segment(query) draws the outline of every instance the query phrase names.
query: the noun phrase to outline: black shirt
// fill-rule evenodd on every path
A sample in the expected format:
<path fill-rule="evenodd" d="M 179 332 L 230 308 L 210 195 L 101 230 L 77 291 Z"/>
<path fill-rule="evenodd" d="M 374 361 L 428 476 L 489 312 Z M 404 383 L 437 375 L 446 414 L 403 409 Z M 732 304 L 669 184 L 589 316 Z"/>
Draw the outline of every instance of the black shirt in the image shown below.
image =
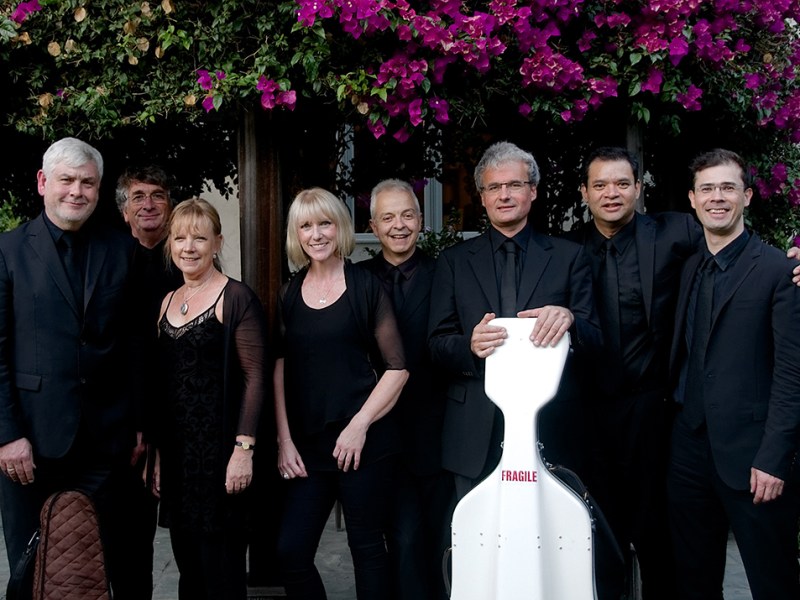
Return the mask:
<path fill-rule="evenodd" d="M 714 260 L 717 269 L 714 281 L 712 305 L 712 315 L 715 314 L 716 303 L 717 299 L 726 297 L 731 291 L 732 282 L 731 268 L 743 251 L 749 240 L 751 234 L 745 229 L 737 238 L 722 249 L 716 255 L 712 255 L 704 243 L 702 252 L 703 258 L 699 263 L 693 281 L 688 303 L 685 324 L 684 339 L 687 351 L 683 356 L 680 367 L 678 384 L 674 398 L 681 403 L 684 399 L 688 369 L 688 350 L 691 346 L 694 330 L 694 316 L 697 299 L 700 275 L 702 268 L 709 259 Z"/>
<path fill-rule="evenodd" d="M 496 279 L 498 294 L 501 294 L 501 276 L 505 260 L 505 255 L 502 249 L 503 243 L 509 238 L 492 226 L 489 230 L 489 235 L 493 251 Z M 517 247 L 516 252 L 516 284 L 517 290 L 519 289 L 520 277 L 524 267 L 530 233 L 530 227 L 527 223 L 517 234 L 510 239 L 514 242 Z"/>
<path fill-rule="evenodd" d="M 658 352 L 648 325 L 644 303 L 637 248 L 635 243 L 636 219 L 633 219 L 609 239 L 616 253 L 618 280 L 617 284 L 604 280 L 602 266 L 605 260 L 606 244 L 607 239 L 593 226 L 588 241 L 590 251 L 588 255 L 592 267 L 595 297 L 599 299 L 604 297 L 604 286 L 616 287 L 619 300 L 620 317 L 619 330 L 620 347 L 619 354 L 611 351 L 610 344 L 605 347 L 600 366 L 599 381 L 607 393 L 627 393 L 652 390 L 664 385 L 667 376 L 665 360 L 657 360 Z M 611 335 L 612 320 L 607 313 L 607 309 L 600 300 L 597 307 L 604 333 L 607 337 Z"/>

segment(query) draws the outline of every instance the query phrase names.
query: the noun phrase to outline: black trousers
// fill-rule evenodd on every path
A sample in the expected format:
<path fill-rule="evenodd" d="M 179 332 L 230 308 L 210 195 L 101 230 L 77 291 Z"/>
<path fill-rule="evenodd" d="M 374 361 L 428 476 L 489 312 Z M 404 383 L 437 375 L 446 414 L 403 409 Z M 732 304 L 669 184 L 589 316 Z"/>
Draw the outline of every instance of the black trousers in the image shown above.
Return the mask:
<path fill-rule="evenodd" d="M 73 489 L 82 491 L 91 497 L 96 507 L 105 551 L 107 573 L 113 587 L 123 588 L 122 581 L 129 550 L 125 544 L 124 532 L 120 531 L 122 499 L 129 488 L 126 482 L 126 475 L 130 469 L 127 456 L 105 456 L 77 444 L 64 457 L 57 459 L 36 458 L 35 482 L 24 486 L 0 476 L 0 507 L 9 564 L 12 569 L 23 553 L 33 533 L 39 526 L 41 509 L 46 499 L 55 492 Z"/>
<path fill-rule="evenodd" d="M 451 474 L 443 471 L 428 475 L 416 475 L 403 463 L 397 467 L 393 493 L 392 510 L 386 535 L 393 578 L 393 597 L 397 600 L 447 600 L 442 565 L 444 554 L 450 542 L 450 509 L 453 499 L 453 482 Z"/>
<path fill-rule="evenodd" d="M 357 600 L 385 600 L 391 596 L 391 581 L 387 550 L 384 537 L 389 511 L 394 459 L 385 458 L 368 465 L 361 465 L 358 470 L 340 471 L 320 471 L 308 470 L 308 477 L 292 479 L 286 482 L 285 504 L 278 542 L 278 554 L 287 597 L 291 599 L 322 600 L 326 598 L 325 590 L 314 560 L 321 536 L 336 500 L 341 502 L 355 574 Z"/>
<path fill-rule="evenodd" d="M 669 514 L 675 555 L 679 600 L 722 600 L 728 530 L 733 530 L 754 600 L 767 600 L 800 598 L 800 570 L 797 559 L 798 543 L 798 505 L 796 481 L 787 481 L 782 496 L 773 501 L 754 505 L 749 490 L 732 489 L 721 480 L 715 467 L 706 430 L 692 431 L 678 414 L 673 428 L 668 477 Z"/>
<path fill-rule="evenodd" d="M 621 394 L 610 397 L 600 397 L 593 406 L 592 453 L 590 473 L 587 485 L 610 525 L 620 547 L 630 563 L 630 545 L 635 548 L 642 579 L 642 593 L 644 600 L 673 600 L 675 596 L 675 577 L 667 515 L 666 484 L 669 432 L 672 419 L 672 404 L 665 402 L 663 390 L 653 390 L 648 392 Z M 624 581 L 617 581 L 613 589 L 624 589 Z"/>
<path fill-rule="evenodd" d="M 187 530 L 172 526 L 170 530 L 170 538 L 174 557 L 179 571 L 178 600 L 247 600 L 246 552 L 247 548 L 246 534 L 235 527 L 222 532 L 208 533 Z"/>

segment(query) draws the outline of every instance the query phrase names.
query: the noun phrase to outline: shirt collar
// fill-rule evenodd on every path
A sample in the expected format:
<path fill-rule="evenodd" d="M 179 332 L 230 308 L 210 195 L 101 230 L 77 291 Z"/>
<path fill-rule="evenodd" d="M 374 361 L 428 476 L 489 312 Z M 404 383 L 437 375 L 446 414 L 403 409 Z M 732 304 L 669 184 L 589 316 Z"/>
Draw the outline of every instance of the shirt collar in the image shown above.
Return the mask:
<path fill-rule="evenodd" d="M 510 238 L 521 250 L 526 251 L 530 234 L 530 225 L 526 223 L 524 227 L 517 234 Z M 495 228 L 490 226 L 489 231 L 489 235 L 494 253 L 497 252 L 505 241 L 509 238 Z"/>
<path fill-rule="evenodd" d="M 727 245 L 714 256 L 715 261 L 720 270 L 725 271 L 733 264 L 744 249 L 750 237 L 749 232 L 745 229 L 737 238 Z M 711 255 L 706 246 L 704 254 L 707 257 Z"/>

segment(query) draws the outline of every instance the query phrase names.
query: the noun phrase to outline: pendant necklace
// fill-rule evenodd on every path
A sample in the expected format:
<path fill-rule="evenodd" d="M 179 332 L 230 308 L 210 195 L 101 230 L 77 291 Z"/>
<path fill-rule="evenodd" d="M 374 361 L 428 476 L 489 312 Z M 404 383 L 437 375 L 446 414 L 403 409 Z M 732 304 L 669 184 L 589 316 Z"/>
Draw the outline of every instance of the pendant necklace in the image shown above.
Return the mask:
<path fill-rule="evenodd" d="M 327 288 L 325 292 L 319 298 L 319 304 L 326 304 L 328 296 L 334 287 L 338 282 L 342 278 L 336 277 Z"/>
<path fill-rule="evenodd" d="M 204 281 L 198 286 L 187 296 L 185 291 L 183 301 L 179 309 L 181 315 L 185 316 L 187 314 L 189 307 L 188 303 L 191 298 L 204 288 L 213 275 L 213 268 Z"/>

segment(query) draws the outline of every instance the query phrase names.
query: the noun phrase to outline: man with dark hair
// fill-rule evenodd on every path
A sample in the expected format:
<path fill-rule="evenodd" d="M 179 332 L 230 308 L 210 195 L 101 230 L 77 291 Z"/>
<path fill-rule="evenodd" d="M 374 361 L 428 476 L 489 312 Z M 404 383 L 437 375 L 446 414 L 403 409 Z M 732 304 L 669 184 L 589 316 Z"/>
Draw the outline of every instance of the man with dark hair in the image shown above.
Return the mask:
<path fill-rule="evenodd" d="M 529 338 L 536 345 L 555 345 L 568 330 L 575 355 L 600 350 L 601 336 L 592 298 L 591 272 L 579 245 L 566 240 L 548 237 L 532 230 L 527 218 L 538 191 L 539 169 L 533 156 L 513 144 L 503 141 L 488 148 L 475 169 L 475 182 L 490 223 L 487 232 L 443 251 L 438 258 L 432 289 L 429 328 L 429 343 L 434 364 L 444 369 L 449 379 L 442 440 L 443 466 L 454 474 L 457 495 L 459 499 L 490 473 L 499 462 L 504 430 L 502 414 L 484 393 L 484 360 L 506 339 L 506 329 L 488 324 L 495 317 L 537 317 Z M 558 395 L 542 409 L 540 435 L 546 460 L 581 471 L 582 407 L 571 386 L 577 378 L 570 374 L 572 361 L 568 361 Z"/>
<path fill-rule="evenodd" d="M 591 267 L 595 298 L 606 344 L 602 352 L 592 359 L 595 378 L 591 390 L 593 465 L 588 484 L 628 559 L 633 543 L 641 569 L 643 596 L 646 600 L 674 598 L 674 578 L 666 517 L 665 485 L 668 415 L 667 367 L 679 273 L 684 260 L 693 253 L 702 235 L 691 214 L 667 213 L 654 216 L 638 214 L 635 209 L 641 187 L 638 161 L 624 148 L 600 147 L 584 160 L 581 194 L 594 219 L 577 232 L 567 235 L 583 245 L 584 254 Z M 617 597 L 624 588 L 624 581 L 616 580 Z"/>
<path fill-rule="evenodd" d="M 610 523 L 620 545 L 627 556 L 633 543 L 640 567 L 644 600 L 675 598 L 675 581 L 666 515 L 665 486 L 668 437 L 672 414 L 667 366 L 673 327 L 680 271 L 686 259 L 695 252 L 702 239 L 702 230 L 690 214 L 670 212 L 651 215 L 638 214 L 635 208 L 642 187 L 638 161 L 627 149 L 617 147 L 598 147 L 584 159 L 581 194 L 593 217 L 585 227 L 566 236 L 581 243 L 591 266 L 595 297 L 606 344 L 604 351 L 593 360 L 595 371 L 592 408 L 594 463 L 588 485 Z M 617 588 L 623 589 L 623 581 L 617 581 Z"/>
<path fill-rule="evenodd" d="M 698 156 L 691 164 L 692 184 L 688 197 L 703 228 L 704 241 L 682 270 L 670 359 L 675 400 L 680 408 L 672 430 L 668 478 L 668 497 L 679 599 L 721 599 L 728 530 L 733 530 L 754 599 L 800 598 L 800 571 L 797 560 L 798 516 L 796 457 L 800 442 L 800 368 L 796 359 L 800 352 L 800 291 L 792 282 L 792 261 L 744 228 L 744 212 L 752 197 L 745 162 L 734 152 L 718 149 Z"/>
<path fill-rule="evenodd" d="M 137 242 L 133 266 L 133 278 L 137 300 L 137 315 L 130 315 L 140 323 L 144 346 L 137 360 L 140 367 L 138 382 L 141 396 L 146 399 L 156 398 L 156 382 L 157 365 L 152 361 L 156 355 L 157 321 L 161 302 L 167 293 L 183 285 L 183 275 L 166 256 L 165 247 L 172 206 L 170 179 L 163 169 L 155 165 L 128 168 L 117 180 L 116 202 L 122 216 Z M 124 499 L 124 519 L 121 525 L 126 530 L 130 557 L 125 566 L 125 597 L 146 600 L 152 597 L 153 579 L 153 541 L 157 525 L 157 500 L 142 480 L 146 459 L 145 454 L 129 473 L 130 492 Z M 143 413 L 150 412 L 145 405 Z"/>
<path fill-rule="evenodd" d="M 452 493 L 452 478 L 447 476 L 441 465 L 441 432 L 444 407 L 443 381 L 431 364 L 427 341 L 427 324 L 435 261 L 416 246 L 423 223 L 419 203 L 412 187 L 404 181 L 389 179 L 378 183 L 372 190 L 370 206 L 370 225 L 381 245 L 381 253 L 362 264 L 380 278 L 393 301 L 410 375 L 392 412 L 401 434 L 402 454 L 396 470 L 394 501 L 387 537 L 390 561 L 395 579 L 393 589 L 397 600 L 446 600 L 447 596 L 440 567 L 449 537 L 448 507 Z"/>

